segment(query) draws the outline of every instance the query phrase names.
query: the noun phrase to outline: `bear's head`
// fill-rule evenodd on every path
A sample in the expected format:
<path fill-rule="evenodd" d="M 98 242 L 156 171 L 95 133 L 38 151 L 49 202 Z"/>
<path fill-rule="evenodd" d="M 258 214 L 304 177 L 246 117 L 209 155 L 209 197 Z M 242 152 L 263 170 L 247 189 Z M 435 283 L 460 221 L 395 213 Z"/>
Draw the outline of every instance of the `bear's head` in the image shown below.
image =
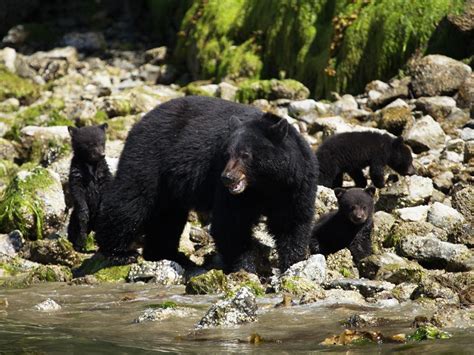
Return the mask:
<path fill-rule="evenodd" d="M 225 156 L 226 162 L 225 167 L 221 175 L 222 182 L 228 189 L 231 194 L 239 194 L 245 191 L 247 187 L 257 184 L 263 185 L 277 178 L 279 167 L 289 159 L 285 148 L 285 144 L 290 126 L 286 120 L 280 117 L 270 113 L 265 113 L 261 118 L 242 120 L 236 116 L 232 116 L 229 121 L 231 134 L 228 142 Z"/>
<path fill-rule="evenodd" d="M 105 157 L 106 128 L 109 126 L 105 122 L 104 124 L 95 126 L 89 126 L 78 128 L 72 127 L 68 127 L 71 138 L 74 155 L 78 157 L 85 162 L 94 163 Z"/>
<path fill-rule="evenodd" d="M 372 185 L 364 189 L 360 188 L 349 188 L 351 189 L 338 188 L 334 189 L 338 202 L 339 208 L 339 212 L 348 218 L 353 224 L 358 225 L 365 223 L 373 215 L 374 203 L 374 197 L 376 190 Z"/>
<path fill-rule="evenodd" d="M 412 163 L 413 162 L 412 153 L 410 147 L 404 143 L 403 137 L 398 137 L 393 140 L 392 145 L 391 154 L 389 159 L 388 164 L 391 168 L 401 175 L 413 175 L 417 173 Z"/>

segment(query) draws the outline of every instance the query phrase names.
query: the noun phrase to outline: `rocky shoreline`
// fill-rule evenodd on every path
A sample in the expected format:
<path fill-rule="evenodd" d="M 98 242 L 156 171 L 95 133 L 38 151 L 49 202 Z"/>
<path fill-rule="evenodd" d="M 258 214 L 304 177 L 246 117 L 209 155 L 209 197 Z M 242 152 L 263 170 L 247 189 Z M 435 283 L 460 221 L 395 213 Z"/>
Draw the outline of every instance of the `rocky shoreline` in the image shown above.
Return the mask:
<path fill-rule="evenodd" d="M 388 83 L 376 81 L 367 84 L 365 92 L 356 96 L 334 94 L 333 102 L 309 100 L 310 91 L 294 80 L 247 80 L 214 84 L 195 82 L 182 87 L 171 83 L 175 78 L 172 67 L 164 62 L 166 48 L 156 48 L 143 53 L 118 51 L 108 60 L 79 54 L 74 47 L 64 47 L 24 56 L 11 48 L 0 49 L 0 189 L 2 196 L 0 205 L 0 240 L 0 288 L 26 287 L 40 282 L 66 282 L 72 285 L 91 285 L 109 282 L 153 283 L 166 286 L 185 285 L 185 293 L 190 295 L 221 294 L 226 296 L 210 308 L 196 327 L 202 328 L 255 321 L 258 317 L 256 297 L 278 293 L 284 299 L 279 306 L 287 307 L 311 303 L 356 305 L 360 307 L 397 307 L 412 302 L 432 311 L 425 324 L 440 327 L 474 327 L 474 232 L 474 120 L 474 77 L 469 66 L 447 57 L 432 55 L 414 60 L 409 67 L 409 76 L 394 79 Z M 263 278 L 242 272 L 226 275 L 217 270 L 185 270 L 179 265 L 170 261 L 145 262 L 124 266 L 112 266 L 101 256 L 93 253 L 95 246 L 91 238 L 88 255 L 75 252 L 66 238 L 69 202 L 67 180 L 71 151 L 67 126 L 108 122 L 107 158 L 110 168 L 114 171 L 129 128 L 156 104 L 178 97 L 191 94 L 207 95 L 251 104 L 285 117 L 316 148 L 328 135 L 350 131 L 374 130 L 403 136 L 415 153 L 414 163 L 419 175 L 404 177 L 390 174 L 387 186 L 378 192 L 372 239 L 375 253 L 356 266 L 347 248 L 325 258 L 321 255 L 314 255 L 280 275 L 274 267 L 277 258 L 273 243 L 262 224 L 256 228 L 257 241 L 254 250 L 259 256 Z M 207 225 L 192 213 L 183 233 L 180 248 L 192 261 L 202 265 L 204 258 L 218 259 Z M 186 316 L 187 311 L 175 305 L 145 311 L 136 322 L 166 319 L 170 316 Z M 333 190 L 318 186 L 315 218 L 337 207 Z M 363 324 L 372 321 L 360 318 L 354 323 Z"/>

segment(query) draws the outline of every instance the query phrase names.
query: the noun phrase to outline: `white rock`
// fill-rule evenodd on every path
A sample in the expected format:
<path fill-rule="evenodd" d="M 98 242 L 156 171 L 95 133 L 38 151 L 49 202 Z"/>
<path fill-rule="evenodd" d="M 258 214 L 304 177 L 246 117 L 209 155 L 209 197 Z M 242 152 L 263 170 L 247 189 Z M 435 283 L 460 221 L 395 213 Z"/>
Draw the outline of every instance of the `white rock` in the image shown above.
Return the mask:
<path fill-rule="evenodd" d="M 404 107 L 409 107 L 409 105 L 402 99 L 399 98 L 397 99 L 385 107 L 386 108 Z"/>
<path fill-rule="evenodd" d="M 358 109 L 358 105 L 354 97 L 351 95 L 346 94 L 341 97 L 342 98 L 338 100 L 332 104 L 332 111 L 337 115 L 338 115 L 345 111 L 356 110 Z"/>
<path fill-rule="evenodd" d="M 177 285 L 183 282 L 184 269 L 176 262 L 167 260 L 161 260 L 156 262 L 144 261 L 138 264 L 132 264 L 128 277 L 128 280 L 132 282 L 143 281 L 150 281 L 156 284 L 165 285 Z"/>
<path fill-rule="evenodd" d="M 16 72 L 15 63 L 15 61 L 17 54 L 14 48 L 7 47 L 0 51 L 0 61 L 3 61 L 4 64 L 6 69 L 11 72 L 14 73 Z"/>
<path fill-rule="evenodd" d="M 331 211 L 338 209 L 338 202 L 334 192 L 332 189 L 318 184 L 316 197 L 315 202 L 315 217 L 318 218 L 322 215 Z"/>
<path fill-rule="evenodd" d="M 403 208 L 395 210 L 395 212 L 402 220 L 407 221 L 413 221 L 417 222 L 422 221 L 426 221 L 427 216 L 430 206 L 422 205 L 423 206 L 409 207 Z"/>
<path fill-rule="evenodd" d="M 215 84 L 207 84 L 209 85 L 205 85 L 199 86 L 199 89 L 203 90 L 203 91 L 212 96 L 217 96 L 218 91 L 219 89 L 219 85 Z"/>
<path fill-rule="evenodd" d="M 383 134 L 388 134 L 394 137 L 392 134 L 385 130 L 368 127 L 356 125 L 349 123 L 343 118 L 339 116 L 331 116 L 333 117 L 315 118 L 309 123 L 318 130 L 322 130 L 330 135 L 342 133 L 347 132 L 364 132 L 368 131 L 373 132 L 377 132 Z"/>
<path fill-rule="evenodd" d="M 324 282 L 326 278 L 326 261 L 324 255 L 318 254 L 314 255 L 311 255 L 308 259 L 294 264 L 287 270 L 281 276 L 293 276 L 302 277 L 314 282 L 320 284 Z"/>
<path fill-rule="evenodd" d="M 439 202 L 435 202 L 430 208 L 428 212 L 427 219 L 430 223 L 449 232 L 453 230 L 455 227 L 464 222 L 464 218 L 463 215 L 453 208 L 443 204 Z"/>
<path fill-rule="evenodd" d="M 416 121 L 413 126 L 408 129 L 403 135 L 406 141 L 411 145 L 418 148 L 423 151 L 431 149 L 439 149 L 443 147 L 446 139 L 446 135 L 438 122 L 436 122 L 431 116 L 427 115 L 422 118 Z"/>
<path fill-rule="evenodd" d="M 23 136 L 22 139 L 27 138 L 33 138 L 34 140 L 49 139 L 55 139 L 59 141 L 66 142 L 70 140 L 70 137 L 67 126 L 53 126 L 47 127 L 31 126 L 27 126 L 23 128 L 20 131 Z"/>
<path fill-rule="evenodd" d="M 61 310 L 62 307 L 56 302 L 53 300 L 49 298 L 44 301 L 34 306 L 35 310 L 43 312 L 51 312 Z"/>
<path fill-rule="evenodd" d="M 218 93 L 217 91 L 217 96 L 223 99 L 231 101 L 235 101 L 235 97 L 238 90 L 238 88 L 237 87 L 226 82 L 222 82 L 217 86 L 219 86 Z"/>
<path fill-rule="evenodd" d="M 315 100 L 311 99 L 307 99 L 305 100 L 297 101 L 293 101 L 289 103 L 288 109 L 288 113 L 293 117 L 298 117 L 301 115 L 307 114 L 311 112 L 316 110 L 317 103 Z"/>
<path fill-rule="evenodd" d="M 24 243 L 23 235 L 18 231 L 14 231 L 8 234 L 0 234 L 0 257 L 6 256 L 13 257 L 17 255 Z"/>
<path fill-rule="evenodd" d="M 465 141 L 470 141 L 474 140 L 474 129 L 468 127 L 461 129 L 461 133 L 460 137 Z"/>

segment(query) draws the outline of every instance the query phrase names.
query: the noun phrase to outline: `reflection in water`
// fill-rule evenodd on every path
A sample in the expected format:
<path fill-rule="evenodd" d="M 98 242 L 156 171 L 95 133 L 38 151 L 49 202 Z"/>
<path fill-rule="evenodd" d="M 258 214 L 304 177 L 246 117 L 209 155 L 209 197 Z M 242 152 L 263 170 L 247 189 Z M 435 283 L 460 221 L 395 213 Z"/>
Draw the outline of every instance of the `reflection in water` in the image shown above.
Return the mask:
<path fill-rule="evenodd" d="M 258 322 L 231 329 L 216 329 L 194 332 L 193 327 L 216 297 L 212 296 L 188 296 L 183 294 L 184 288 L 178 287 L 168 288 L 146 285 L 114 284 L 91 286 L 72 286 L 48 283 L 25 289 L 0 291 L 0 297 L 7 297 L 9 305 L 6 312 L 0 310 L 0 352 L 27 352 L 107 354 L 163 352 L 187 353 L 196 352 L 253 352 L 257 353 L 268 352 L 323 351 L 347 353 L 372 353 L 393 352 L 414 353 L 427 352 L 451 354 L 468 354 L 471 348 L 474 330 L 449 330 L 454 334 L 453 339 L 401 345 L 391 344 L 342 347 L 324 347 L 318 344 L 328 336 L 343 331 L 340 322 L 354 313 L 354 309 L 342 307 L 330 308 L 314 305 L 273 309 L 279 298 L 264 298 L 259 300 L 260 313 Z M 168 319 L 162 322 L 147 322 L 135 325 L 133 321 L 148 305 L 171 300 L 183 306 L 195 308 L 189 317 Z M 378 329 L 387 334 L 413 331 L 407 327 L 418 313 L 414 306 L 402 308 L 370 310 L 379 316 L 395 319 L 390 324 Z M 49 297 L 62 304 L 62 310 L 52 313 L 41 313 L 34 310 L 33 306 Z M 258 344 L 249 344 L 248 337 L 257 332 L 264 340 Z"/>

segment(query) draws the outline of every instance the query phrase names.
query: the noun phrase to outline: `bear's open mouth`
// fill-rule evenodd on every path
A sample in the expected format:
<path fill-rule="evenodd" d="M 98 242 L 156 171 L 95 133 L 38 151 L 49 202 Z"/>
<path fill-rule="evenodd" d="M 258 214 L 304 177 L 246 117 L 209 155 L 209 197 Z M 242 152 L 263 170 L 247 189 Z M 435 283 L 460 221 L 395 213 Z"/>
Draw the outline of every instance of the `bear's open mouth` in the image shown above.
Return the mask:
<path fill-rule="evenodd" d="M 247 183 L 245 175 L 243 175 L 237 182 L 228 186 L 229 192 L 234 195 L 242 193 L 246 188 L 247 187 Z"/>

